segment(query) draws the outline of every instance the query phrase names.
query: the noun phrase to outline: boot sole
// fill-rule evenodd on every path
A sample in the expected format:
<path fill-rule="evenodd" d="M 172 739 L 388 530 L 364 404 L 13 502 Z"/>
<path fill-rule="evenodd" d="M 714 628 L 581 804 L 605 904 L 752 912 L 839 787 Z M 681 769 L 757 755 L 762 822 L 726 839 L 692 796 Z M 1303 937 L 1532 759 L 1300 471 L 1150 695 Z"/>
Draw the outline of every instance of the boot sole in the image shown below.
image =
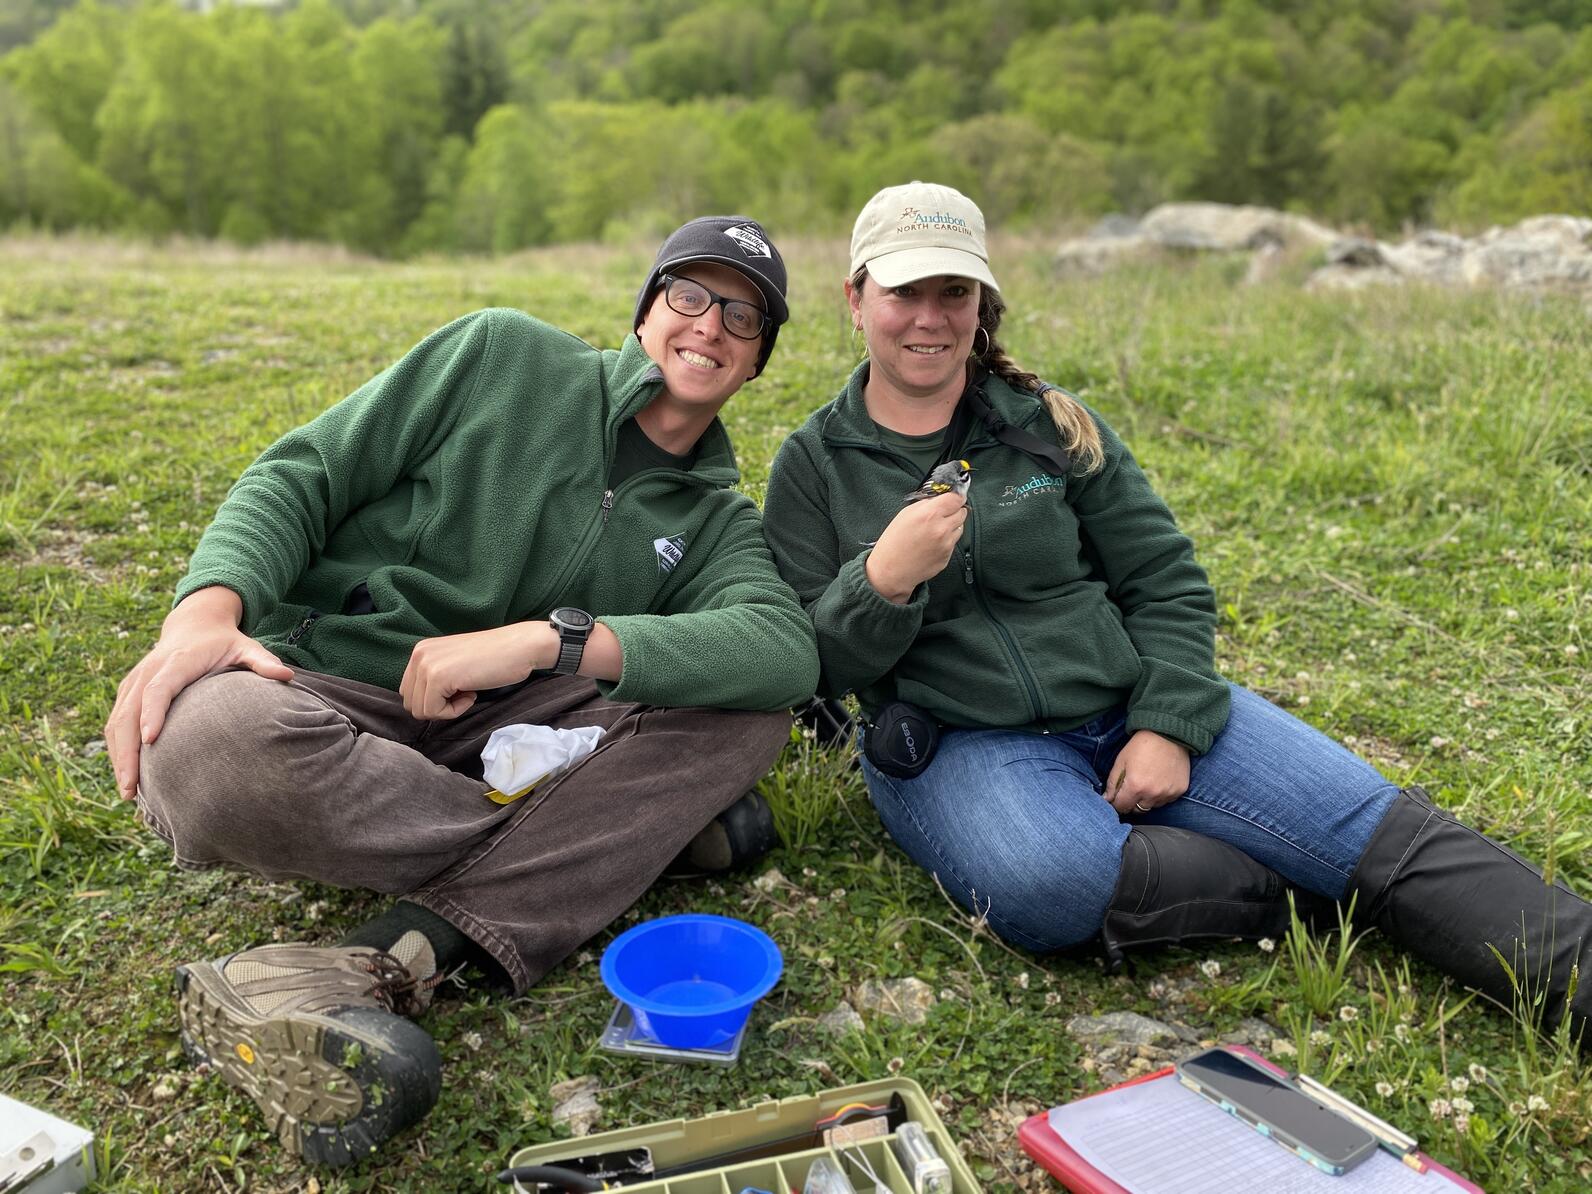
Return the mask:
<path fill-rule="evenodd" d="M 330 1016 L 302 1013 L 276 1017 L 254 1015 L 234 993 L 214 963 L 179 966 L 175 980 L 183 1049 L 194 1064 L 206 1064 L 225 1082 L 254 1101 L 283 1145 L 313 1163 L 344 1167 L 372 1154 L 385 1140 L 423 1117 L 440 1094 L 441 1062 L 434 1043 L 422 1029 L 401 1017 L 373 1009 L 349 1008 Z"/>

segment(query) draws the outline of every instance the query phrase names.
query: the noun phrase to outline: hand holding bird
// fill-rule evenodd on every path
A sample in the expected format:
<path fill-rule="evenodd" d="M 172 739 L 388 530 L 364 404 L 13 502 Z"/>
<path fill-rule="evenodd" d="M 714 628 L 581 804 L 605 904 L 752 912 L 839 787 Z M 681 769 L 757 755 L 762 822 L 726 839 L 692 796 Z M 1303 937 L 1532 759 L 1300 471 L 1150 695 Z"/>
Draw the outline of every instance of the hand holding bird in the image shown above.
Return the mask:
<path fill-rule="evenodd" d="M 886 600 L 905 605 L 918 585 L 942 572 L 955 552 L 968 516 L 966 502 L 972 467 L 966 460 L 955 460 L 936 467 L 921 484 L 904 498 L 902 508 L 883 531 L 864 567 L 869 582 Z"/>

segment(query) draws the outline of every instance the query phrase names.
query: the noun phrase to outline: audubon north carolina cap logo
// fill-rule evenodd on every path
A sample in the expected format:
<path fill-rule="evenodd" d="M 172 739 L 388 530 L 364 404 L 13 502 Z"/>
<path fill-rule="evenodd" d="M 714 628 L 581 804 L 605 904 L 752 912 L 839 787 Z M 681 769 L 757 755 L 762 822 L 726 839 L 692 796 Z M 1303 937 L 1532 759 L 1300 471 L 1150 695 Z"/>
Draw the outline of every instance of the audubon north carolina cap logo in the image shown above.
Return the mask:
<path fill-rule="evenodd" d="M 745 224 L 725 229 L 724 234 L 736 243 L 745 256 L 752 257 L 772 258 L 771 248 L 758 227 L 752 224 Z"/>
<path fill-rule="evenodd" d="M 916 232 L 950 232 L 971 238 L 974 234 L 966 219 L 944 210 L 927 212 L 914 205 L 906 205 L 897 219 L 895 229 L 897 234 L 908 234 Z"/>

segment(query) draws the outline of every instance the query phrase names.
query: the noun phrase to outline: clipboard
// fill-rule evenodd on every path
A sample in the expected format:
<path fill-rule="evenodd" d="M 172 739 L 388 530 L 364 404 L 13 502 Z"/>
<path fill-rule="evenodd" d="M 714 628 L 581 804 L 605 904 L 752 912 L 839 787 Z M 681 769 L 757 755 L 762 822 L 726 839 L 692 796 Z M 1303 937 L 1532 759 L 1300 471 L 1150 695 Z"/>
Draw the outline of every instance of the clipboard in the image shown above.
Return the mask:
<path fill-rule="evenodd" d="M 1135 1129 L 1146 1147 L 1137 1151 L 1148 1157 L 1150 1147 L 1164 1158 L 1165 1179 L 1124 1185 L 1089 1161 L 1075 1144 L 1088 1148 L 1084 1141 L 1064 1139 L 1052 1126 L 1050 1111 L 1031 1116 L 1018 1130 L 1019 1145 L 1072 1194 L 1179 1194 L 1199 1187 L 1201 1178 L 1230 1193 L 1246 1189 L 1278 1189 L 1271 1178 L 1261 1179 L 1257 1173 L 1246 1186 L 1247 1161 L 1228 1161 L 1248 1154 L 1261 1157 L 1298 1180 L 1291 1189 L 1337 1191 L 1381 1188 L 1379 1172 L 1402 1189 L 1440 1194 L 1483 1194 L 1481 1188 L 1421 1153 L 1415 1154 L 1426 1166 L 1426 1173 L 1415 1173 L 1382 1148 L 1359 1167 L 1340 1177 L 1331 1177 L 1315 1169 L 1182 1086 L 1170 1066 L 1088 1096 L 1066 1106 L 1071 1107 L 1109 1095 L 1126 1108 L 1145 1111 L 1149 1118 L 1132 1117 Z M 1198 1134 L 1201 1148 L 1181 1149 L 1167 1137 L 1166 1107 L 1188 1115 L 1187 1129 Z M 1225 1046 L 1285 1078 L 1290 1075 L 1261 1055 L 1243 1046 Z M 1222 1154 L 1223 1164 L 1213 1166 L 1212 1157 Z"/>

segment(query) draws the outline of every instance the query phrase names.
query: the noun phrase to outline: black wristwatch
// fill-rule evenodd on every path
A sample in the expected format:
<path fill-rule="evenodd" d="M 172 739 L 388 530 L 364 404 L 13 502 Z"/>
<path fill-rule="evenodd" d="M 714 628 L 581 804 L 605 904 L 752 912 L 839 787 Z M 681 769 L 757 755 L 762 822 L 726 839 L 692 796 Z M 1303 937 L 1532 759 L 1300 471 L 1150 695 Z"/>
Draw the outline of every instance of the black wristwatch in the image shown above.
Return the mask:
<path fill-rule="evenodd" d="M 572 675 L 578 671 L 585 645 L 595 624 L 593 617 L 585 611 L 574 607 L 561 607 L 549 613 L 549 621 L 558 634 L 560 643 L 558 656 L 552 671 L 558 674 Z"/>

